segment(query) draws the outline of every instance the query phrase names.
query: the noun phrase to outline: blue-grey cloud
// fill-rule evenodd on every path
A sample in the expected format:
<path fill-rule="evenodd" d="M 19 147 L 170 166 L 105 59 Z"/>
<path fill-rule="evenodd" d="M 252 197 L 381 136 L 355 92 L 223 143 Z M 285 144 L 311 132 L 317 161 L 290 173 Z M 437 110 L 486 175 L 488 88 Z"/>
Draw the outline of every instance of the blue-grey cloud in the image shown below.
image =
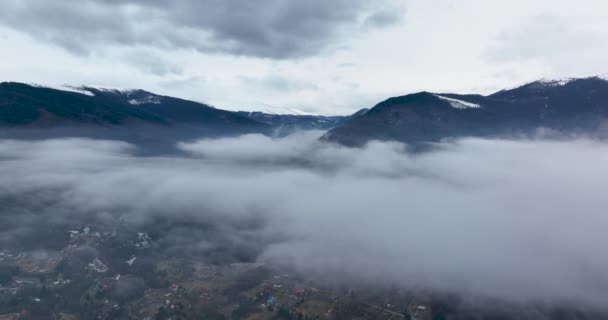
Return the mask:
<path fill-rule="evenodd" d="M 250 1 L 246 0 L 124 0 L 120 1 L 84 0 L 75 1 L 10 0 L 1 2 L 0 23 L 29 34 L 38 39 L 54 43 L 76 53 L 85 54 L 113 45 L 126 46 L 153 46 L 163 48 L 181 48 L 220 53 L 278 59 L 298 58 L 314 55 L 331 46 L 343 36 L 373 28 L 384 27 L 398 22 L 402 16 L 402 0 L 383 0 L 379 1 L 363 0 L 297 0 L 293 1 L 273 0 Z"/>

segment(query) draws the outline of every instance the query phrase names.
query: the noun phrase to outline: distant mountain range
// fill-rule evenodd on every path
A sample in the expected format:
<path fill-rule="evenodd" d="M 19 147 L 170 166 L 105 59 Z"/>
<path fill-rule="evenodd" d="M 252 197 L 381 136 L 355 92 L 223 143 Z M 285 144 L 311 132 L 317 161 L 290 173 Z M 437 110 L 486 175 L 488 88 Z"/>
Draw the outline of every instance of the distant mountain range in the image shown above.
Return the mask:
<path fill-rule="evenodd" d="M 514 89 L 504 90 L 486 96 L 423 92 L 390 98 L 369 109 L 363 109 L 350 116 L 326 116 L 310 114 L 292 109 L 272 108 L 272 110 L 234 112 L 215 108 L 205 104 L 156 94 L 142 90 L 121 90 L 87 87 L 68 87 L 52 88 L 36 85 L 10 82 L 0 83 L 0 129 L 15 128 L 35 129 L 87 127 L 120 129 L 125 128 L 153 128 L 155 134 L 160 127 L 168 142 L 171 137 L 196 136 L 203 134 L 235 134 L 248 133 L 285 134 L 298 130 L 329 130 L 321 139 L 350 146 L 359 146 L 370 140 L 391 140 L 413 143 L 438 141 L 445 138 L 469 136 L 507 136 L 532 134 L 541 128 L 569 134 L 593 134 L 606 132 L 608 112 L 608 77 L 599 76 L 586 78 L 536 81 Z M 149 135 L 138 130 L 140 135 Z M 107 129 L 101 135 L 106 136 Z"/>
<path fill-rule="evenodd" d="M 608 114 L 608 78 L 603 76 L 585 78 L 553 80 L 545 79 L 533 82 L 514 89 L 500 91 L 487 96 L 479 95 L 438 94 L 429 92 L 422 92 L 391 98 L 376 105 L 363 115 L 355 118 L 331 130 L 324 135 L 323 139 L 355 147 L 371 140 L 393 140 L 410 143 L 432 142 L 451 137 L 476 136 L 507 136 L 532 134 L 542 128 L 561 133 L 605 134 Z"/>
<path fill-rule="evenodd" d="M 364 109 L 360 110 L 354 114 L 346 116 L 328 116 L 309 114 L 298 112 L 293 112 L 293 109 L 275 109 L 273 110 L 255 111 L 251 112 L 243 111 L 238 112 L 238 114 L 242 115 L 271 126 L 281 132 L 288 133 L 297 130 L 328 130 L 341 125 L 351 120 L 352 118 L 357 117 L 365 113 L 369 109 Z"/>

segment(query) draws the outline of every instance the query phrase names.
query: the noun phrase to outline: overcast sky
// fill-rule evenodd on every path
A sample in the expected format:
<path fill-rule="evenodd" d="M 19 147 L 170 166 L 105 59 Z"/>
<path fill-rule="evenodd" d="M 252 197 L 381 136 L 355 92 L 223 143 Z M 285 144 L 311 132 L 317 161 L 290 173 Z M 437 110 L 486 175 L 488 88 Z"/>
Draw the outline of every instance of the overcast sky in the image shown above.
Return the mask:
<path fill-rule="evenodd" d="M 421 90 L 472 93 L 488 93 L 543 77 L 585 76 L 608 73 L 608 37 L 608 3 L 604 0 L 514 0 L 510 1 L 464 0 L 163 0 L 0 0 L 0 80 L 52 84 L 93 85 L 122 88 L 140 88 L 155 92 L 209 103 L 225 109 L 242 110 L 260 109 L 267 105 L 289 107 L 322 114 L 345 114 L 374 104 L 388 97 Z"/>

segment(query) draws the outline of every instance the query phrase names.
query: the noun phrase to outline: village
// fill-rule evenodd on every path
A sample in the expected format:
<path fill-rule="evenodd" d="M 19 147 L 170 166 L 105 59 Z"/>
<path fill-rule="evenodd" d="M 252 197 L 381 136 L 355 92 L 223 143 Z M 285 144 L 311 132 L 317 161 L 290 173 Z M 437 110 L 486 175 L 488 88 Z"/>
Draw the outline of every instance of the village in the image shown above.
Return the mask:
<path fill-rule="evenodd" d="M 133 232 L 126 236 L 117 231 L 100 231 L 88 226 L 80 226 L 64 231 L 65 246 L 57 251 L 18 252 L 0 251 L 0 320 L 21 319 L 150 319 L 264 319 L 407 319 L 430 320 L 432 315 L 429 302 L 408 292 L 393 294 L 389 299 L 378 294 L 346 287 L 331 287 L 291 274 L 274 270 L 256 262 L 216 265 L 182 257 L 159 257 L 153 249 L 154 241 L 146 232 Z"/>

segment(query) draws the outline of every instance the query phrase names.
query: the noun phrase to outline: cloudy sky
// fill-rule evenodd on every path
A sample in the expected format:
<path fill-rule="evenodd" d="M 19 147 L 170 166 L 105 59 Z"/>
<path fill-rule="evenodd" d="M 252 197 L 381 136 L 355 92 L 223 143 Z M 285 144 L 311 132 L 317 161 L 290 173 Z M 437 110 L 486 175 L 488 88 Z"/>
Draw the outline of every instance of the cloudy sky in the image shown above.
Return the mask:
<path fill-rule="evenodd" d="M 543 77 L 585 76 L 607 73 L 608 39 L 607 1 L 603 0 L 514 0 L 510 1 L 456 0 L 180 0 L 0 0 L 0 80 L 43 83 L 52 85 L 81 84 L 123 88 L 138 88 L 209 103 L 225 109 L 246 110 L 284 106 L 322 114 L 345 114 L 374 104 L 387 97 L 421 90 L 488 93 Z"/>

